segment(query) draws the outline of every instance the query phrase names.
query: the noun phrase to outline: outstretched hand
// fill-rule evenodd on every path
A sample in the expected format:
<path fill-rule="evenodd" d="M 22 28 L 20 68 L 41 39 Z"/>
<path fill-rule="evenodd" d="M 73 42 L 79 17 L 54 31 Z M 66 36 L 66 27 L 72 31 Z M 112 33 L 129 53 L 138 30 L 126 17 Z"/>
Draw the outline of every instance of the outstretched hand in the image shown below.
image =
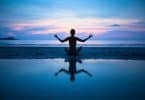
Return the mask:
<path fill-rule="evenodd" d="M 55 33 L 54 37 L 58 38 L 58 37 Z"/>
<path fill-rule="evenodd" d="M 89 38 L 93 37 L 92 33 L 91 35 L 90 33 Z"/>

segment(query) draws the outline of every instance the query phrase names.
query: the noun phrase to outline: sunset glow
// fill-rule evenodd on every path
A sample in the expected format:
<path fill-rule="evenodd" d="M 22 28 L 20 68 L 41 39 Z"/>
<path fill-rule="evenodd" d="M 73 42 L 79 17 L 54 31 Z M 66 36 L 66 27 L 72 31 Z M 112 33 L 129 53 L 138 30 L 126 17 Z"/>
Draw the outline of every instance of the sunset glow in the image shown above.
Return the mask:
<path fill-rule="evenodd" d="M 106 34 L 115 37 L 116 35 L 114 36 L 114 31 L 119 36 L 123 36 L 120 38 L 123 38 L 127 35 L 123 33 L 126 32 L 129 36 L 130 37 L 140 37 L 144 36 L 145 38 L 145 6 L 144 8 L 145 3 L 144 0 L 117 0 L 119 1 L 113 0 L 109 1 L 107 0 L 79 0 L 75 1 L 71 0 L 60 0 L 62 1 L 54 0 L 40 0 L 42 1 L 36 0 L 15 0 L 15 3 L 11 0 L 5 0 L 0 4 L 1 6 L 0 10 L 1 8 L 0 20 L 1 24 L 0 26 L 1 32 L 0 37 L 9 36 L 9 32 L 10 33 L 19 38 L 24 39 L 27 37 L 39 35 L 47 35 L 52 34 L 56 34 L 60 33 L 69 34 L 70 29 L 72 28 L 76 29 L 76 31 L 80 36 L 83 32 L 83 35 L 88 34 L 99 35 L 103 35 L 100 37 L 104 37 L 103 34 Z M 142 33 L 142 35 L 141 36 L 137 33 Z M 119 34 L 118 33 L 118 32 L 124 32 Z M 132 33 L 135 32 L 136 34 Z M 123 34 L 125 35 L 120 35 Z"/>

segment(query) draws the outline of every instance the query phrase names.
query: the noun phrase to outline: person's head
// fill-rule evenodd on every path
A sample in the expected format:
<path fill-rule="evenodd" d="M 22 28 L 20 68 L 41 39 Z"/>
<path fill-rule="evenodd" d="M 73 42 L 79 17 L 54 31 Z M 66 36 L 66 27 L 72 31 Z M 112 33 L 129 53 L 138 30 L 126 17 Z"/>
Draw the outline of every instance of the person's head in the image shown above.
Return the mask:
<path fill-rule="evenodd" d="M 71 36 L 74 36 L 75 34 L 75 29 L 71 29 L 70 32 Z"/>

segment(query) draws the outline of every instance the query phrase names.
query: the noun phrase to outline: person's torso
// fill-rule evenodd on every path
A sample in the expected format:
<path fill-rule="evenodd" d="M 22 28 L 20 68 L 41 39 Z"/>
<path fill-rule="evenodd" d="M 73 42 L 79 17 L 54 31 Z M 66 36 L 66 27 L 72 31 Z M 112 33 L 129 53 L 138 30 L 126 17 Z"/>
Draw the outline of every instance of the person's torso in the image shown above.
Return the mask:
<path fill-rule="evenodd" d="M 76 47 L 77 38 L 75 37 L 69 37 L 69 47 L 73 49 L 77 48 Z"/>

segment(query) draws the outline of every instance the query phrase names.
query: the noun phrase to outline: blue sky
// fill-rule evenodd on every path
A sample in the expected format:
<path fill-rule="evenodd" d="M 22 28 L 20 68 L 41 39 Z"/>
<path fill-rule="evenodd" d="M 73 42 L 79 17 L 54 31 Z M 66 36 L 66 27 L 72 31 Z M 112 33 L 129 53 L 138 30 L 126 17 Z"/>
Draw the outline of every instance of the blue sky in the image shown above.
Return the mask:
<path fill-rule="evenodd" d="M 42 39 L 47 36 L 48 38 L 46 39 L 52 39 L 51 35 L 63 33 L 64 35 L 68 35 L 70 28 L 75 28 L 80 36 L 85 36 L 89 34 L 90 33 L 95 35 L 95 39 L 97 39 L 97 36 L 103 39 L 103 37 L 107 38 L 106 36 L 110 36 L 108 38 L 108 39 L 112 39 L 116 36 L 120 39 L 136 39 L 135 37 L 139 37 L 137 39 L 142 39 L 142 35 L 143 36 L 145 41 L 145 1 L 145 0 L 1 0 L 0 3 L 0 22 L 1 22 L 0 26 L 1 34 L 0 32 L 0 37 L 9 36 L 11 35 L 21 39 L 25 39 L 29 37 L 29 39 L 35 39 L 35 37 L 37 37 L 36 39 Z M 117 34 L 118 31 L 118 36 Z M 141 37 L 140 35 L 141 32 Z"/>

